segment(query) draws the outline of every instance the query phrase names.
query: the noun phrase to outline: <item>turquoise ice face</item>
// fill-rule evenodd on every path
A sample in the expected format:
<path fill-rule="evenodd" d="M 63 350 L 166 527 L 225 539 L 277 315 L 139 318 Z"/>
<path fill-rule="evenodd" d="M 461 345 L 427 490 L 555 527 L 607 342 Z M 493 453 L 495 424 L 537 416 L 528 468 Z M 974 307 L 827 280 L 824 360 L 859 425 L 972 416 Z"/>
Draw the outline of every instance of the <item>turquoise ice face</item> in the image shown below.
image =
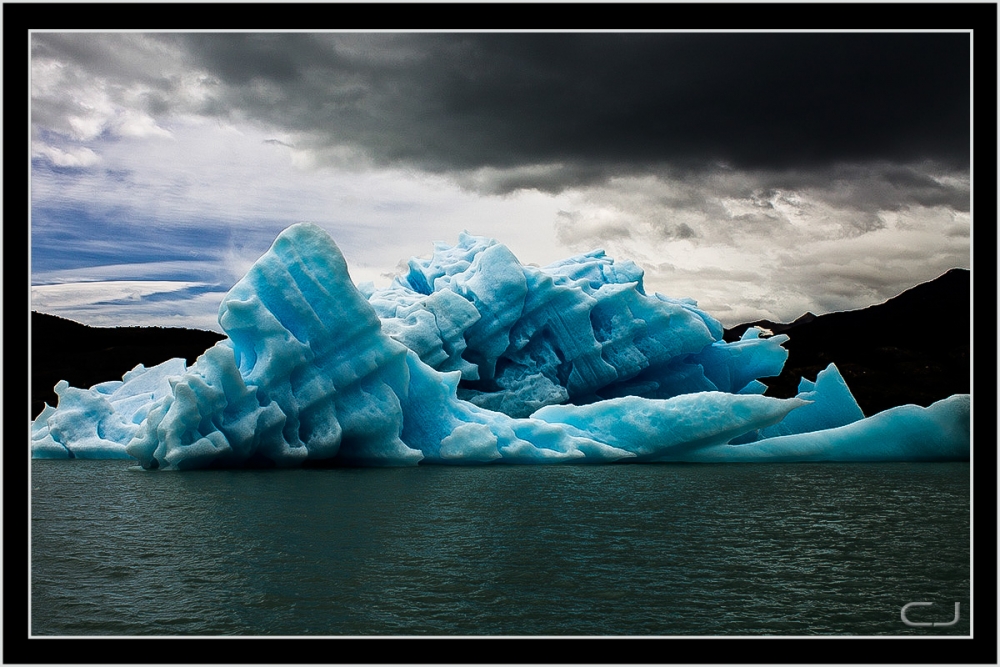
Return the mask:
<path fill-rule="evenodd" d="M 32 425 L 32 455 L 37 458 L 134 458 L 147 469 L 183 469 L 224 466 L 294 466 L 320 461 L 350 465 L 386 465 L 653 461 L 958 460 L 969 458 L 969 395 L 957 395 L 926 408 L 905 405 L 866 419 L 833 364 L 812 381 L 804 380 L 795 399 L 765 398 L 759 378 L 778 375 L 787 357 L 784 335 L 760 339 L 754 329 L 732 344 L 722 341 L 723 326 L 688 300 L 644 294 L 641 269 L 630 261 L 617 262 L 598 250 L 540 268 L 523 265 L 497 241 L 463 234 L 454 248 L 438 244 L 430 260 L 410 260 L 408 273 L 385 289 L 355 288 L 337 244 L 318 226 L 303 224 L 287 228 L 222 301 L 218 320 L 227 336 L 188 367 L 178 358 L 87 390 L 58 385 L 59 406 L 47 408 Z"/>

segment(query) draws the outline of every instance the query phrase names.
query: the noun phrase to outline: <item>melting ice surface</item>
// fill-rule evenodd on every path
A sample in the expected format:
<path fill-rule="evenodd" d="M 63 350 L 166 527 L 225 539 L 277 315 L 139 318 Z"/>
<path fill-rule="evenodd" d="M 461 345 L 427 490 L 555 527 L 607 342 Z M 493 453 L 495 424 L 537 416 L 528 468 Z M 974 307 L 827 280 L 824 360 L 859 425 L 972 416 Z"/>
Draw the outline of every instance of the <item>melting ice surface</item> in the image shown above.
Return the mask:
<path fill-rule="evenodd" d="M 222 301 L 218 321 L 228 336 L 188 366 L 178 358 L 148 369 L 140 365 L 121 379 L 82 389 L 57 384 L 58 407 L 47 406 L 31 427 L 31 454 L 37 458 L 135 458 L 146 469 L 324 464 L 381 465 L 647 461 L 651 462 L 968 460 L 970 449 L 970 395 L 955 395 L 928 407 L 902 406 L 865 418 L 835 366 L 831 365 L 812 382 L 804 378 L 794 399 L 767 398 L 759 378 L 778 375 L 787 357 L 784 335 L 763 339 L 752 329 L 739 342 L 724 343 L 722 325 L 689 301 L 644 293 L 641 269 L 630 261 L 614 261 L 599 250 L 540 268 L 522 265 L 506 247 L 494 240 L 463 234 L 456 246 L 437 245 L 431 260 L 410 259 L 408 272 L 386 289 L 353 285 L 344 258 L 331 238 L 317 226 L 304 224 L 288 227 Z"/>

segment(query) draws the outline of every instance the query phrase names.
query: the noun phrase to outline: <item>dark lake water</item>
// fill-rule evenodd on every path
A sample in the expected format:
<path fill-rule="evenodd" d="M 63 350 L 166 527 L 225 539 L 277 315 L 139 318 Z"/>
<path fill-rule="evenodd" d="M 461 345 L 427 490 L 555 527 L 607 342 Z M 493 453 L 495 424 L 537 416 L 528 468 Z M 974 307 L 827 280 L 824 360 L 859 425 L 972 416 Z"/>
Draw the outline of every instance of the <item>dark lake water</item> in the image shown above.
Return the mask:
<path fill-rule="evenodd" d="M 31 465 L 31 631 L 33 635 L 266 635 L 270 636 L 443 635 L 545 636 L 698 635 L 970 635 L 970 467 L 969 463 L 636 465 L 432 467 L 364 469 L 145 472 L 124 461 L 35 461 Z M 909 621 L 950 623 L 956 602 L 961 603 L 959 623 L 949 627 L 907 627 L 899 617 L 902 606 L 917 601 L 935 604 L 908 610 Z"/>

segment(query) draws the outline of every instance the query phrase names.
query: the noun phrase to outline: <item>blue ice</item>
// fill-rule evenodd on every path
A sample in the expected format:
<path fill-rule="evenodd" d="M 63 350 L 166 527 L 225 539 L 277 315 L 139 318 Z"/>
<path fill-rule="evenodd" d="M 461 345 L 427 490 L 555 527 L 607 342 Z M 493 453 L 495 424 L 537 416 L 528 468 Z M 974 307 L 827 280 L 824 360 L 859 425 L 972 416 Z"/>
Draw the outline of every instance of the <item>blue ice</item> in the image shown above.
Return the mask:
<path fill-rule="evenodd" d="M 691 301 L 645 293 L 642 270 L 630 261 L 614 261 L 599 250 L 541 267 L 523 266 L 507 247 L 492 239 L 462 234 L 456 246 L 437 244 L 431 259 L 411 259 L 407 271 L 385 289 L 353 284 L 340 249 L 320 227 L 304 223 L 287 228 L 220 303 L 219 323 L 228 336 L 188 366 L 178 358 L 84 390 L 57 384 L 58 406 L 48 406 L 31 425 L 31 451 L 35 458 L 134 458 L 146 469 L 332 464 L 353 465 L 598 463 L 671 461 L 968 460 L 970 396 L 957 395 L 926 408 L 905 405 L 865 418 L 836 367 L 831 365 L 811 381 L 803 378 L 796 398 L 767 398 L 760 378 L 778 375 L 787 359 L 786 336 L 760 337 L 753 328 L 738 342 L 724 343 L 722 325 Z"/>

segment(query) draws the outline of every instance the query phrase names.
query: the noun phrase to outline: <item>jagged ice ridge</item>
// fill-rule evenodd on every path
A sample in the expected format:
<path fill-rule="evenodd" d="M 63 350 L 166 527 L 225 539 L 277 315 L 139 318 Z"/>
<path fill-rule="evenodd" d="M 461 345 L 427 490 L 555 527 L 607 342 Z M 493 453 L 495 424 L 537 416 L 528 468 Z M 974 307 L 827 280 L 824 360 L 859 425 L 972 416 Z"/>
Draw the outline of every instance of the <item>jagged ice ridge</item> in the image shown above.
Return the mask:
<path fill-rule="evenodd" d="M 302 224 L 287 228 L 222 301 L 218 319 L 227 336 L 188 366 L 178 358 L 148 369 L 140 365 L 122 378 L 84 390 L 58 383 L 58 407 L 47 406 L 31 426 L 31 451 L 34 458 L 134 458 L 146 469 L 258 466 L 634 462 L 968 460 L 970 449 L 970 395 L 958 394 L 926 408 L 905 405 L 865 418 L 836 367 L 832 364 L 812 382 L 804 378 L 794 399 L 767 398 L 759 378 L 778 375 L 787 357 L 784 334 L 763 339 L 751 328 L 739 342 L 724 343 L 722 325 L 688 300 L 644 293 L 642 269 L 630 261 L 615 261 L 596 250 L 540 268 L 522 265 L 504 244 L 462 233 L 456 246 L 437 244 L 430 260 L 411 259 L 408 272 L 383 290 L 351 282 L 346 262 L 332 239 L 316 225 Z"/>

